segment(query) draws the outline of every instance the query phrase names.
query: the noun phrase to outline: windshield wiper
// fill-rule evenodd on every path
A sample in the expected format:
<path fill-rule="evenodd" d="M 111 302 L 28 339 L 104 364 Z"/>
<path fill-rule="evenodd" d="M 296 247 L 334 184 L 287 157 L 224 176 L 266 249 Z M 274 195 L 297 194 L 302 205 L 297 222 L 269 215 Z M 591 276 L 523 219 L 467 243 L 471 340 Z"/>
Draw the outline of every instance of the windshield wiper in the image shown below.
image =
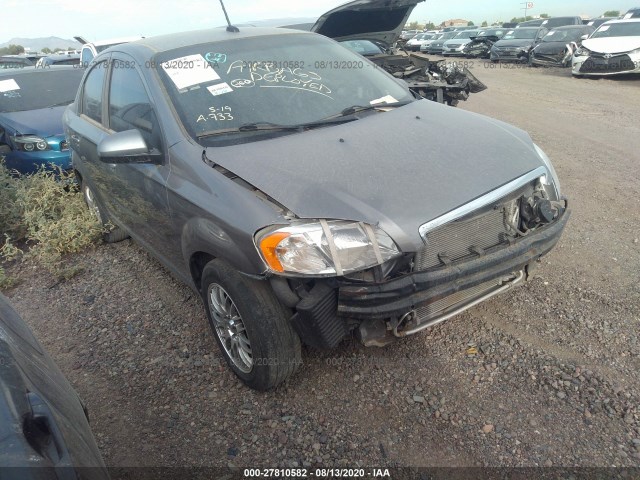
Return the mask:
<path fill-rule="evenodd" d="M 413 102 L 415 100 L 409 100 L 409 101 L 389 103 L 382 103 L 366 105 L 356 105 L 343 109 L 339 114 L 328 118 L 336 118 L 350 116 L 360 112 L 378 109 L 391 108 L 395 108 L 403 106 Z"/>
<path fill-rule="evenodd" d="M 74 102 L 73 98 L 72 100 L 68 100 L 44 107 L 42 108 L 53 108 L 55 107 L 68 105 Z"/>
<path fill-rule="evenodd" d="M 308 129 L 324 126 L 349 122 L 356 120 L 353 118 L 330 118 L 318 121 L 294 125 L 289 125 L 277 124 L 269 122 L 259 122 L 243 124 L 238 127 L 217 130 L 205 132 L 197 136 L 198 139 L 215 136 L 229 134 L 264 131 L 301 131 Z"/>

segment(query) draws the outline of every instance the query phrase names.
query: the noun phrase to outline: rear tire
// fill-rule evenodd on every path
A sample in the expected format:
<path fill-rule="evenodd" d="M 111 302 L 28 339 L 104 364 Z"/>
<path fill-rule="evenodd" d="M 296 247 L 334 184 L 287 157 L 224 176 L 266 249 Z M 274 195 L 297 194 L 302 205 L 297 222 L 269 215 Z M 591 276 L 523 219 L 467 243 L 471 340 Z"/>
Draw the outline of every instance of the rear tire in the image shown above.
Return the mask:
<path fill-rule="evenodd" d="M 237 377 L 250 388 L 263 391 L 277 387 L 295 373 L 301 363 L 301 342 L 290 323 L 291 313 L 278 301 L 268 282 L 251 279 L 241 274 L 224 261 L 217 259 L 208 263 L 203 270 L 201 291 L 207 315 L 217 343 L 228 365 Z"/>
<path fill-rule="evenodd" d="M 116 226 L 111 222 L 103 208 L 101 208 L 97 199 L 93 191 L 83 178 L 81 185 L 82 192 L 85 202 L 90 210 L 108 230 L 103 233 L 103 239 L 105 243 L 114 243 L 122 241 L 130 237 L 122 228 Z"/>

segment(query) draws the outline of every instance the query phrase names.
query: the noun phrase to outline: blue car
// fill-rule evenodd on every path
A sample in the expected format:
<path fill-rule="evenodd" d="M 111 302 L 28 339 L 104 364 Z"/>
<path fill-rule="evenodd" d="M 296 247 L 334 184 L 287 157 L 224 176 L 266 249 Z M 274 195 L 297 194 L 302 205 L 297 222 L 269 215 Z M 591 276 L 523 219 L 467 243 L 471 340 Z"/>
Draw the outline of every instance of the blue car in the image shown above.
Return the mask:
<path fill-rule="evenodd" d="M 67 105 L 73 102 L 84 70 L 68 66 L 52 67 L 43 68 L 25 67 L 26 68 L 0 70 L 0 161 L 4 161 L 6 167 L 22 174 L 35 173 L 42 165 L 48 169 L 61 168 L 66 171 L 71 168 L 71 158 L 69 148 L 63 132 L 62 115 Z"/>

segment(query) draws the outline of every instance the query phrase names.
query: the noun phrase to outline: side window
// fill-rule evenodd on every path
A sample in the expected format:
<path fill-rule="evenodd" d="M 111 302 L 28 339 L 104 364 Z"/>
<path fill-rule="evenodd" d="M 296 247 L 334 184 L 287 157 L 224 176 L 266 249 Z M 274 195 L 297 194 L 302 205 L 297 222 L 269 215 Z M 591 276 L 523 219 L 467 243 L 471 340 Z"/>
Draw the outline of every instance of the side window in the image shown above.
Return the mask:
<path fill-rule="evenodd" d="M 92 119 L 102 124 L 102 95 L 104 82 L 107 69 L 106 62 L 101 62 L 94 67 L 89 73 L 84 84 L 82 100 L 82 113 Z"/>
<path fill-rule="evenodd" d="M 130 63 L 115 59 L 112 71 L 109 98 L 109 124 L 111 129 L 117 132 L 136 129 L 140 131 L 149 148 L 161 149 L 160 130 L 155 113 L 138 72 Z"/>

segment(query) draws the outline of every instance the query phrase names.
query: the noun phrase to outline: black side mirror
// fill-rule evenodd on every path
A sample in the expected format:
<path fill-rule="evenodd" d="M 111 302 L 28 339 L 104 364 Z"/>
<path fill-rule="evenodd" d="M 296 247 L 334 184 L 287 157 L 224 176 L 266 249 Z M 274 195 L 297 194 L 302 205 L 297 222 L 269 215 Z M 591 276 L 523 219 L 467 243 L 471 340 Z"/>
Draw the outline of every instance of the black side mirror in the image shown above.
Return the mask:
<path fill-rule="evenodd" d="M 107 163 L 115 163 L 162 164 L 162 154 L 155 149 L 150 150 L 139 130 L 132 129 L 110 135 L 105 138 L 98 144 L 97 149 L 98 154 L 101 161 Z"/>

